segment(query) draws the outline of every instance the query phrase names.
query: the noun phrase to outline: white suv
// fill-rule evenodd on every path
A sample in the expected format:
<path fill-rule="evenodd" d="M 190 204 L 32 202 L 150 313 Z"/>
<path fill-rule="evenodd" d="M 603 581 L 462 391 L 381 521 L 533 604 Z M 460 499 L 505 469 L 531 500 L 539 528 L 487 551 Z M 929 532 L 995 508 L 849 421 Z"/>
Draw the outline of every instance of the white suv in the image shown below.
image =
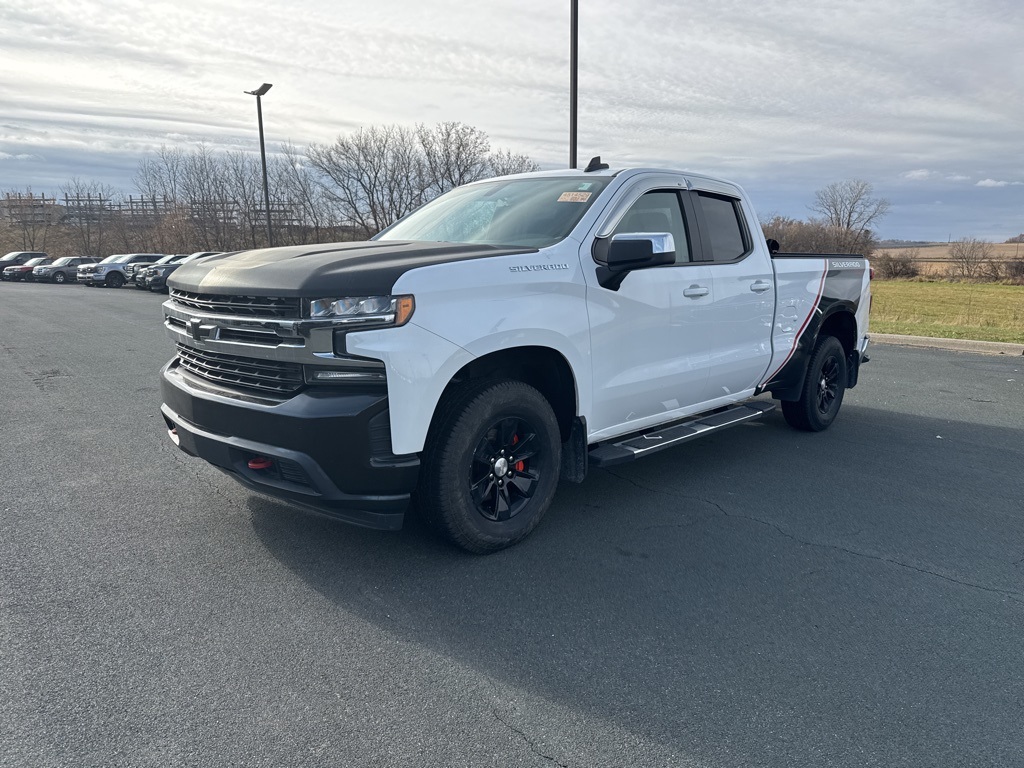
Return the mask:
<path fill-rule="evenodd" d="M 78 268 L 77 275 L 77 281 L 91 287 L 96 285 L 120 289 L 128 280 L 125 271 L 125 265 L 143 262 L 152 263 L 163 257 L 163 254 L 141 253 L 135 254 L 115 254 L 108 257 L 98 264 L 83 265 Z"/>

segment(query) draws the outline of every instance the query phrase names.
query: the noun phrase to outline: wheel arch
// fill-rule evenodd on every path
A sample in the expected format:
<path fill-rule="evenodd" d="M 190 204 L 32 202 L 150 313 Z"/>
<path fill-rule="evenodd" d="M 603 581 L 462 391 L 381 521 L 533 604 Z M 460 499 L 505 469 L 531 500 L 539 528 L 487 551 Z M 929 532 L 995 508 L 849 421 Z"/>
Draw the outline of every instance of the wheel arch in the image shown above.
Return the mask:
<path fill-rule="evenodd" d="M 774 398 L 784 401 L 798 399 L 803 389 L 812 354 L 820 339 L 827 336 L 833 336 L 840 342 L 849 361 L 857 347 L 857 324 L 854 304 L 846 302 L 837 302 L 823 311 L 816 328 L 809 328 L 797 342 L 797 348 L 792 357 L 764 388 L 771 393 Z"/>
<path fill-rule="evenodd" d="M 563 442 L 569 439 L 573 420 L 577 415 L 579 402 L 577 382 L 570 363 L 562 353 L 550 347 L 540 346 L 522 346 L 498 350 L 476 358 L 466 364 L 451 378 L 443 391 L 430 423 L 430 432 L 434 430 L 443 413 L 445 403 L 449 402 L 468 385 L 489 380 L 519 380 L 537 389 L 550 404 L 558 422 Z"/>
<path fill-rule="evenodd" d="M 826 314 L 816 335 L 815 343 L 821 336 L 834 336 L 840 341 L 847 356 L 857 348 L 857 323 L 855 315 L 855 310 L 852 306 L 836 306 L 830 313 Z"/>

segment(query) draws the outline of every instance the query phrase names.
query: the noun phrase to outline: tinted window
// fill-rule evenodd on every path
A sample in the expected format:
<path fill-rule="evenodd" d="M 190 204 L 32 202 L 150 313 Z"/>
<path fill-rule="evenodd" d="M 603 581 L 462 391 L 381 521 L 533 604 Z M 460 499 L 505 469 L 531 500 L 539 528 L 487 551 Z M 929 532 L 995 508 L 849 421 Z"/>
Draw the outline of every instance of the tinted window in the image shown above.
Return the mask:
<path fill-rule="evenodd" d="M 732 261 L 744 255 L 749 249 L 739 215 L 738 201 L 728 198 L 699 192 L 698 199 L 702 209 L 705 223 L 708 230 L 707 234 L 712 248 L 712 257 L 714 261 Z"/>
<path fill-rule="evenodd" d="M 676 263 L 688 263 L 691 259 L 688 244 L 688 233 L 682 213 L 678 194 L 673 191 L 655 191 L 644 194 L 627 212 L 613 231 L 613 235 L 624 233 L 671 233 L 674 239 L 676 252 Z"/>

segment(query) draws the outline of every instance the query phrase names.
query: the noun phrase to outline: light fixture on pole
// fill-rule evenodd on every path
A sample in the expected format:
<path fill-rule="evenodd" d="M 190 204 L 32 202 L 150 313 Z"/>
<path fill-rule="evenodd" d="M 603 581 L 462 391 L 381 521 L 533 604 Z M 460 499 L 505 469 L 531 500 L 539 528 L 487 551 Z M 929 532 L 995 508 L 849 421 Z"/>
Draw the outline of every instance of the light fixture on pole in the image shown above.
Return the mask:
<path fill-rule="evenodd" d="M 273 84 L 265 83 L 253 91 L 245 91 L 245 94 L 256 96 L 258 120 L 264 196 L 266 216 L 266 226 L 268 246 L 273 246 L 270 205 L 264 135 L 261 102 L 261 97 L 270 90 Z"/>
<path fill-rule="evenodd" d="M 571 0 L 571 44 L 570 48 L 571 56 L 570 95 L 570 150 L 569 167 L 573 169 L 577 168 L 577 81 L 578 59 L 577 47 L 578 35 L 578 0 Z"/>

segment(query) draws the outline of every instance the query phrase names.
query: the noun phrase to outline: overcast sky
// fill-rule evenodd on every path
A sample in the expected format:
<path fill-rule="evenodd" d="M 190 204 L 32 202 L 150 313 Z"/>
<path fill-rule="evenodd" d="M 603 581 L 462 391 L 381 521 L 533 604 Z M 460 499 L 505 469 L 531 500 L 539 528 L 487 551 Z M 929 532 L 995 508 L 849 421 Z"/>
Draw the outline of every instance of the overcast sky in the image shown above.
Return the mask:
<path fill-rule="evenodd" d="M 893 205 L 878 229 L 881 237 L 934 240 L 974 236 L 1000 241 L 1024 231 L 1024 44 L 1024 1 L 865 0 L 832 2 L 633 0 L 580 0 L 579 163 L 598 153 L 613 166 L 668 166 L 722 175 L 747 187 L 762 218 L 775 213 L 806 219 L 814 191 L 834 181 L 862 177 Z M 459 120 L 488 132 L 493 146 L 527 154 L 547 169 L 568 165 L 569 0 L 299 0 L 275 5 L 238 0 L 103 0 L 0 1 L 0 188 L 54 192 L 71 177 L 101 181 L 129 194 L 138 160 L 160 145 L 190 147 L 199 144 L 258 152 L 254 99 L 242 91 L 273 83 L 262 104 L 269 151 L 282 142 L 326 142 L 362 126 Z"/>

